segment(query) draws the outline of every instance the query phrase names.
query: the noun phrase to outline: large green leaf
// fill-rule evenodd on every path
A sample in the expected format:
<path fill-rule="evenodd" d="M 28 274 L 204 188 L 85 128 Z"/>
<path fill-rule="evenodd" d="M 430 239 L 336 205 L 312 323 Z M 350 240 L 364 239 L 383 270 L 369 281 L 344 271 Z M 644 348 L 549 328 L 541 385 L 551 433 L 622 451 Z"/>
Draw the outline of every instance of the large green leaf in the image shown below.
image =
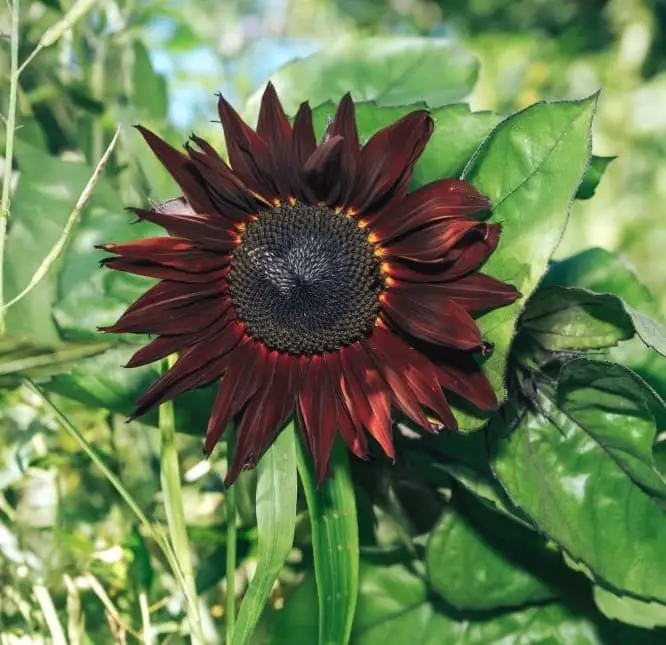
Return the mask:
<path fill-rule="evenodd" d="M 463 49 L 459 43 L 444 39 L 409 37 L 380 37 L 342 39 L 328 45 L 309 57 L 291 62 L 272 75 L 271 79 L 288 113 L 294 114 L 301 102 L 308 101 L 315 106 L 329 100 L 336 101 L 349 90 L 356 101 L 377 101 L 379 105 L 392 106 L 424 101 L 433 108 L 459 100 L 470 93 L 476 81 L 478 66 L 475 58 Z M 259 111 L 259 104 L 263 88 L 259 89 L 247 102 L 244 115 L 253 123 Z"/>
<path fill-rule="evenodd" d="M 297 486 L 297 477 L 294 424 L 290 423 L 281 433 L 258 465 L 258 479 L 256 495 L 256 504 L 259 557 L 255 574 L 243 598 L 233 636 L 232 645 L 243 645 L 249 641 L 267 602 L 271 590 L 280 572 L 293 545 L 296 516 Z"/>
<path fill-rule="evenodd" d="M 419 645 L 440 645 L 444 643 L 471 645 L 514 645 L 518 643 L 541 645 L 657 645 L 663 641 L 665 630 L 650 631 L 632 628 L 607 620 L 595 611 L 589 600 L 572 588 L 566 604 L 546 604 L 513 611 L 473 613 L 458 612 L 445 604 L 434 600 L 424 580 L 414 573 L 413 567 L 400 563 L 364 561 L 361 566 L 359 603 L 351 644 L 356 645 L 381 645 L 397 643 L 415 643 Z M 279 645 L 314 643 L 316 636 L 314 581 L 310 576 L 286 602 L 284 609 L 272 613 L 266 628 L 271 637 L 258 642 Z"/>
<path fill-rule="evenodd" d="M 512 305 L 493 311 L 481 317 L 479 323 L 485 337 L 494 344 L 494 352 L 484 367 L 499 397 L 504 399 L 504 371 L 517 319 L 526 299 L 536 287 L 565 228 L 571 203 L 590 157 L 590 126 L 596 103 L 596 96 L 581 101 L 540 103 L 510 117 L 500 124 L 477 152 L 464 173 L 465 178 L 490 197 L 494 206 L 492 220 L 502 223 L 503 229 L 499 247 L 484 266 L 484 272 L 515 285 L 524 297 Z"/>
<path fill-rule="evenodd" d="M 545 350 L 554 351 L 593 349 L 613 346 L 632 337 L 634 333 L 634 326 L 620 299 L 613 295 L 599 294 L 580 288 L 551 286 L 538 289 L 527 305 L 522 317 L 521 332 L 529 333 Z"/>
<path fill-rule="evenodd" d="M 61 235 L 65 223 L 94 170 L 81 162 L 61 160 L 18 140 L 16 148 L 16 155 L 21 173 L 13 200 L 11 224 L 6 242 L 5 263 L 5 297 L 8 302 L 27 285 L 35 272 Z M 58 270 L 68 262 L 67 253 L 29 294 L 6 312 L 7 331 L 45 343 L 56 343 L 61 339 L 50 310 L 58 297 Z M 103 179 L 98 182 L 84 213 L 84 217 L 99 220 L 110 220 L 115 203 L 113 192 Z"/>
<path fill-rule="evenodd" d="M 594 599 L 601 612 L 609 618 L 640 627 L 649 628 L 666 625 L 666 605 L 659 603 L 642 601 L 626 596 L 619 596 L 600 586 L 594 586 Z"/>
<path fill-rule="evenodd" d="M 542 564 L 546 559 L 553 558 L 554 554 L 547 551 L 539 535 L 510 519 L 495 514 L 481 507 L 462 506 L 462 512 L 446 511 L 441 520 L 430 535 L 426 553 L 429 581 L 436 591 L 449 603 L 460 610 L 486 610 L 510 607 L 518 607 L 552 598 L 556 595 L 553 589 L 534 571 L 527 567 L 531 563 Z"/>
<path fill-rule="evenodd" d="M 564 260 L 553 263 L 544 279 L 544 284 L 583 287 L 601 293 L 609 293 L 621 298 L 621 304 L 631 319 L 639 338 L 623 342 L 617 347 L 611 349 L 609 355 L 611 359 L 635 370 L 663 395 L 666 395 L 666 326 L 661 322 L 655 322 L 659 316 L 658 306 L 650 291 L 644 286 L 632 268 L 622 257 L 600 248 L 592 248 Z"/>
<path fill-rule="evenodd" d="M 584 572 L 614 589 L 639 598 L 666 601 L 666 578 L 661 574 L 666 562 L 666 543 L 662 537 L 666 531 L 666 519 L 663 502 L 666 497 L 666 482 L 656 466 L 652 452 L 658 428 L 663 427 L 665 416 L 664 404 L 634 373 L 619 365 L 578 359 L 568 363 L 562 370 L 556 388 L 542 388 L 535 410 L 524 412 L 511 434 L 497 440 L 492 465 L 499 480 L 514 503 L 527 513 L 537 527 L 559 544 L 575 561 L 582 562 Z"/>
<path fill-rule="evenodd" d="M 313 462 L 301 441 L 298 445 L 298 467 L 307 503 L 311 526 L 318 602 L 318 645 L 346 645 L 349 641 L 357 601 L 358 583 L 359 549 L 355 494 L 350 472 L 348 450 L 341 442 L 337 441 L 333 447 L 330 466 L 334 476 L 328 478 L 317 488 Z"/>

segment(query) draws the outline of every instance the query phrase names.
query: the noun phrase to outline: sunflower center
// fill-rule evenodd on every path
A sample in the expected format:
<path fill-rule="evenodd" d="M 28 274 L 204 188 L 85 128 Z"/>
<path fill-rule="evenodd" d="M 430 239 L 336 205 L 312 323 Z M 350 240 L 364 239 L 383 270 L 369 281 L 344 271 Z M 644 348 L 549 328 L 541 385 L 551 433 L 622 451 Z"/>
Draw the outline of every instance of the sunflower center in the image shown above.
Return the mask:
<path fill-rule="evenodd" d="M 244 322 L 248 334 L 262 341 L 271 348 L 296 355 L 320 353 L 353 343 L 368 334 L 373 328 L 379 308 L 379 296 L 382 286 L 379 263 L 365 233 L 352 218 L 325 207 L 315 207 L 297 202 L 293 205 L 284 204 L 260 213 L 257 219 L 248 224 L 234 253 L 229 277 L 231 296 L 240 320 Z"/>

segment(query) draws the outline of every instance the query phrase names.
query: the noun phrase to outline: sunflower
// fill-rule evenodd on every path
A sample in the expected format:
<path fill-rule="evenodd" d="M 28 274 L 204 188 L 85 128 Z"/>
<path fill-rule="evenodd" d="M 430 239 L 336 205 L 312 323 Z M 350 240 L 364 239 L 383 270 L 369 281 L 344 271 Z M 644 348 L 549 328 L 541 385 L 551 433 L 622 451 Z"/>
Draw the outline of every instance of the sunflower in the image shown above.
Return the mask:
<path fill-rule="evenodd" d="M 181 188 L 183 196 L 147 209 L 131 209 L 140 219 L 162 226 L 169 235 L 101 246 L 114 255 L 101 261 L 109 268 L 159 279 L 105 332 L 151 334 L 156 337 L 134 354 L 126 366 L 136 368 L 178 352 L 178 361 L 139 399 L 131 419 L 185 391 L 220 381 L 206 432 L 204 452 L 210 454 L 230 421 L 236 422 L 236 446 L 226 482 L 233 482 L 241 470 L 253 467 L 290 417 L 295 416 L 321 482 L 326 475 L 331 448 L 337 431 L 356 457 L 369 458 L 368 434 L 393 459 L 392 409 L 396 409 L 428 432 L 458 428 L 446 394 L 453 393 L 481 409 L 495 409 L 497 400 L 475 357 L 487 349 L 473 315 L 513 302 L 519 294 L 513 287 L 477 271 L 499 242 L 500 226 L 469 216 L 490 213 L 491 203 L 474 186 L 459 179 L 441 179 L 408 193 L 414 165 L 432 134 L 434 123 L 427 110 L 415 110 L 360 144 L 351 95 L 342 97 L 320 143 L 316 142 L 310 106 L 303 102 L 291 124 L 270 82 L 263 95 L 256 131 L 251 129 L 221 95 L 218 107 L 227 145 L 229 164 L 206 141 L 193 134 L 181 153 L 144 127 L 137 126 L 149 146 Z"/>

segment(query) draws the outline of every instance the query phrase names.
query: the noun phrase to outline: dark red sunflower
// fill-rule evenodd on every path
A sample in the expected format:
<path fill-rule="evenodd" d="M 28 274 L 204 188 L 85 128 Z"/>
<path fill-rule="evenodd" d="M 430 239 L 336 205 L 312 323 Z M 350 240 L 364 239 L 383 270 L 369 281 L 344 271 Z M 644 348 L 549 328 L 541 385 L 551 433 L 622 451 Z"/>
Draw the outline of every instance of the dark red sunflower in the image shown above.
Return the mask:
<path fill-rule="evenodd" d="M 490 211 L 491 203 L 470 184 L 458 179 L 441 179 L 407 194 L 414 167 L 435 126 L 427 110 L 415 110 L 360 145 L 351 95 L 342 98 L 320 144 L 316 142 L 309 104 L 302 103 L 291 125 L 270 83 L 263 96 L 256 132 L 247 126 L 227 101 L 220 96 L 218 107 L 229 154 L 229 164 L 205 141 L 193 135 L 183 154 L 143 127 L 138 128 L 152 150 L 180 186 L 183 196 L 147 210 L 132 209 L 139 218 L 162 226 L 170 235 L 102 246 L 117 256 L 102 261 L 109 268 L 160 279 L 105 331 L 157 335 L 130 359 L 128 367 L 151 363 L 178 351 L 177 363 L 140 398 L 131 419 L 185 391 L 220 381 L 207 430 L 204 451 L 209 454 L 232 419 L 238 438 L 227 481 L 232 482 L 243 468 L 253 467 L 294 412 L 321 481 L 326 473 L 331 447 L 337 430 L 355 456 L 367 458 L 367 431 L 390 458 L 394 457 L 391 410 L 396 408 L 427 431 L 457 427 L 444 391 L 452 392 L 484 410 L 496 407 L 496 396 L 474 357 L 485 345 L 472 315 L 513 302 L 519 294 L 513 287 L 476 271 L 497 245 L 501 227 L 469 216 Z"/>

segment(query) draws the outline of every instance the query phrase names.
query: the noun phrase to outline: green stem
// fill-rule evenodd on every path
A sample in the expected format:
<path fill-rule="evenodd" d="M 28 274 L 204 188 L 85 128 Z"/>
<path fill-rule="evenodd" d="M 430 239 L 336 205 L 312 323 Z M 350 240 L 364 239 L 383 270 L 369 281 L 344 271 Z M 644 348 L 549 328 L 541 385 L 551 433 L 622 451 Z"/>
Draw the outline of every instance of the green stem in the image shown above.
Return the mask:
<path fill-rule="evenodd" d="M 184 513 L 179 459 L 176 444 L 175 421 L 173 403 L 169 400 L 159 407 L 159 425 L 161 433 L 161 486 L 163 494 L 168 528 L 171 543 L 184 580 L 188 620 L 190 625 L 192 644 L 197 645 L 205 643 L 202 631 L 195 581 Z M 169 368 L 173 365 L 173 357 L 167 359 Z"/>
<path fill-rule="evenodd" d="M 225 498 L 227 542 L 226 563 L 226 606 L 225 610 L 226 626 L 226 644 L 231 645 L 233 638 L 236 614 L 235 605 L 235 581 L 237 552 L 236 499 L 236 489 L 234 485 L 226 489 Z M 227 458 L 230 465 L 233 454 L 234 438 L 231 427 L 227 431 Z"/>
<path fill-rule="evenodd" d="M 0 309 L 4 301 L 3 286 L 4 247 L 9 213 L 10 198 L 16 119 L 16 110 L 18 86 L 19 25 L 19 0 L 12 0 L 11 9 L 11 20 L 9 105 L 6 120 L 6 140 L 4 160 L 4 172 L 0 202 Z M 0 334 L 4 333 L 4 317 L 0 311 Z"/>

